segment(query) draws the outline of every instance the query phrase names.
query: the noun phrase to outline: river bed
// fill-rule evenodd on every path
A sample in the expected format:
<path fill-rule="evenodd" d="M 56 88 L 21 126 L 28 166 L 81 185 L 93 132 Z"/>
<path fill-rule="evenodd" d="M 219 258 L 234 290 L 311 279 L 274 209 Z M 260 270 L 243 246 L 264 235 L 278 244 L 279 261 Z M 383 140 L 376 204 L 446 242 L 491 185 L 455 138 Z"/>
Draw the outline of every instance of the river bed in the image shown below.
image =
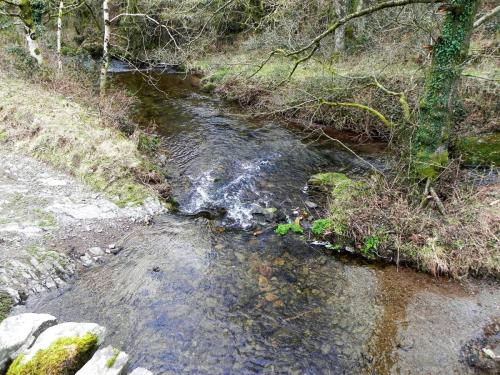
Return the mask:
<path fill-rule="evenodd" d="M 306 238 L 292 235 L 280 238 L 273 231 L 273 225 L 260 214 L 263 209 L 276 208 L 282 220 L 289 218 L 311 198 L 306 186 L 309 175 L 322 171 L 344 172 L 352 176 L 368 175 L 368 165 L 337 145 L 323 141 L 313 143 L 301 133 L 271 121 L 246 119 L 239 109 L 218 98 L 199 92 L 197 78 L 176 74 L 152 74 L 147 82 L 143 73 L 123 72 L 115 75 L 115 84 L 133 91 L 139 99 L 134 120 L 144 127 L 154 124 L 168 152 L 164 155 L 174 195 L 179 203 L 179 213 L 158 216 L 152 226 L 136 229 L 123 239 L 124 250 L 103 265 L 80 273 L 76 281 L 64 289 L 29 300 L 16 311 L 49 312 L 65 321 L 92 321 L 108 327 L 107 341 L 130 354 L 132 367 L 143 366 L 159 374 L 364 374 L 459 374 L 476 373 L 478 362 L 475 357 L 485 336 L 484 330 L 499 317 L 500 293 L 498 286 L 487 282 L 457 283 L 390 266 L 380 266 L 332 253 L 309 243 Z M 384 169 L 383 154 L 364 154 L 364 158 L 379 168 Z M 202 211 L 222 213 L 214 221 L 196 216 Z"/>

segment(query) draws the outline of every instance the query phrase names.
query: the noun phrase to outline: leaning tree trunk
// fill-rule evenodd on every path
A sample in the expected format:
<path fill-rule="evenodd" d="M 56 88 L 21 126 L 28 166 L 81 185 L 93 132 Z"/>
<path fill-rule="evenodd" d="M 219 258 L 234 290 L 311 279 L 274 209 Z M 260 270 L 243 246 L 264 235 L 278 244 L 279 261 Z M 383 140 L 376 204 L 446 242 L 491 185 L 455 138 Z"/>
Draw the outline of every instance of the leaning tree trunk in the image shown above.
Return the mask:
<path fill-rule="evenodd" d="M 25 36 L 27 43 L 30 55 L 37 61 L 38 65 L 43 65 L 43 58 L 40 49 L 38 45 L 37 37 L 35 29 L 35 24 L 33 18 L 32 8 L 30 0 L 21 0 L 18 5 L 20 11 L 19 16 L 22 21 L 24 25 L 25 32 Z"/>
<path fill-rule="evenodd" d="M 103 12 L 104 30 L 103 49 L 103 53 L 101 69 L 100 76 L 100 92 L 102 96 L 105 93 L 107 85 L 107 76 L 109 65 L 110 58 L 109 51 L 109 46 L 111 29 L 110 22 L 109 11 L 108 0 L 103 0 Z"/>
<path fill-rule="evenodd" d="M 57 23 L 57 56 L 58 62 L 57 60 L 58 68 L 58 73 L 62 73 L 62 67 L 61 50 L 62 28 L 62 20 L 64 5 L 64 1 L 60 0 L 59 7 Z"/>
<path fill-rule="evenodd" d="M 413 148 L 413 157 L 414 167 L 418 177 L 423 179 L 428 178 L 433 179 L 437 177 L 441 168 L 447 164 L 448 158 L 448 143 L 453 124 L 452 110 L 455 90 L 463 69 L 468 53 L 475 16 L 478 10 L 480 0 L 452 0 L 444 6 L 446 14 L 441 35 L 434 46 L 432 54 L 432 64 L 426 79 L 425 90 L 420 105 L 420 110 Z"/>

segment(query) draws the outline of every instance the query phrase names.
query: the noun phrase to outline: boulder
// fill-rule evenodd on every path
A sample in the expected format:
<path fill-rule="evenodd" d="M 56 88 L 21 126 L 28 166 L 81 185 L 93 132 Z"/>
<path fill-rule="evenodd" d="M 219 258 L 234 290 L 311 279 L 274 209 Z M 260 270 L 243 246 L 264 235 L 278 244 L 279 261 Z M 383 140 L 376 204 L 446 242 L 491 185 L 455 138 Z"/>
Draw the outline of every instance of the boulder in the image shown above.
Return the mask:
<path fill-rule="evenodd" d="M 9 368 L 9 374 L 40 374 L 63 375 L 71 373 L 76 373 L 91 357 L 95 351 L 102 342 L 105 334 L 105 328 L 93 323 L 64 323 L 50 327 L 44 331 L 36 340 L 32 347 L 22 352 L 14 361 Z"/>
<path fill-rule="evenodd" d="M 462 138 L 456 141 L 454 145 L 454 149 L 462 158 L 464 164 L 474 166 L 500 166 L 500 132 L 496 133 Z"/>
<path fill-rule="evenodd" d="M 27 349 L 43 331 L 57 323 L 56 318 L 48 314 L 42 314 L 26 313 L 6 318 L 0 325 L 0 372 L 2 372 L 7 363 L 15 358 L 21 352 Z"/>
<path fill-rule="evenodd" d="M 37 339 L 32 347 L 23 353 L 24 357 L 22 362 L 25 363 L 31 359 L 38 351 L 48 348 L 54 342 L 61 338 L 82 337 L 88 334 L 96 335 L 97 341 L 97 345 L 100 345 L 104 339 L 106 330 L 105 328 L 94 323 L 82 323 L 66 322 L 51 327 L 43 332 Z"/>
<path fill-rule="evenodd" d="M 93 247 L 88 249 L 88 253 L 93 256 L 96 257 L 105 255 L 105 252 L 99 247 Z"/>
<path fill-rule="evenodd" d="M 152 375 L 154 374 L 150 371 L 144 368 L 139 367 L 139 368 L 134 369 L 129 375 Z"/>
<path fill-rule="evenodd" d="M 85 364 L 75 375 L 119 375 L 123 373 L 130 357 L 125 353 L 111 346 L 107 346 L 94 354 L 90 361 Z"/>

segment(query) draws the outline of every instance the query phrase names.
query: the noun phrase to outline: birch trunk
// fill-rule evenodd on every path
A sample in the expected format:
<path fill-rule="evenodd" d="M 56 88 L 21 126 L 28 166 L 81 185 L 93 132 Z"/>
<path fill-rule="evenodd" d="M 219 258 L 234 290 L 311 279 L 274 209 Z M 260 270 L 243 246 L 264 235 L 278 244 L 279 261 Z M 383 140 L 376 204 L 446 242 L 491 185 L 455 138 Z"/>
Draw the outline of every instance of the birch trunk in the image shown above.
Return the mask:
<path fill-rule="evenodd" d="M 24 25 L 25 32 L 25 36 L 27 43 L 30 55 L 37 61 L 38 65 L 43 65 L 43 59 L 38 43 L 32 13 L 32 9 L 30 0 L 21 0 L 19 3 L 19 16 L 22 21 Z"/>
<path fill-rule="evenodd" d="M 104 28 L 103 51 L 102 64 L 101 68 L 100 77 L 100 92 L 102 96 L 105 93 L 107 85 L 107 76 L 109 65 L 110 56 L 109 55 L 109 47 L 111 28 L 110 24 L 109 9 L 108 0 L 103 0 L 103 14 Z"/>
<path fill-rule="evenodd" d="M 63 0 L 61 0 L 59 4 L 59 8 L 57 24 L 57 54 L 58 62 L 57 60 L 58 68 L 59 75 L 62 71 L 61 47 L 62 31 L 62 19 L 64 4 Z"/>

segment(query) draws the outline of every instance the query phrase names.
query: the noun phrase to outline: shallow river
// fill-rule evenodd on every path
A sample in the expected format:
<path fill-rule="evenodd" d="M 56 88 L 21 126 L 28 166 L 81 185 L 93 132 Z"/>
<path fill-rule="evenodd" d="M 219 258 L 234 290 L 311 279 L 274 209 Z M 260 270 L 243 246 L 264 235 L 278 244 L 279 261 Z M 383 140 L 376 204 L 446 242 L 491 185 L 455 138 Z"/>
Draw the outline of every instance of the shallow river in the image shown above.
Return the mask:
<path fill-rule="evenodd" d="M 143 126 L 155 123 L 169 152 L 165 157 L 169 166 L 170 181 L 181 213 L 157 218 L 154 225 L 131 232 L 124 241 L 124 250 L 104 265 L 85 272 L 66 290 L 29 300 L 25 309 L 52 313 L 62 320 L 97 322 L 109 328 L 107 341 L 130 353 L 132 368 L 140 364 L 159 374 L 245 374 L 258 373 L 281 374 L 424 374 L 473 373 L 468 345 L 482 337 L 484 328 L 497 316 L 500 297 L 497 287 L 483 283 L 462 285 L 390 266 L 383 267 L 331 254 L 293 234 L 279 239 L 261 213 L 263 208 L 277 208 L 283 220 L 310 199 L 306 186 L 308 176 L 319 171 L 343 171 L 352 175 L 368 173 L 366 164 L 333 144 L 304 139 L 302 134 L 269 121 L 251 121 L 242 116 L 238 109 L 214 97 L 199 92 L 195 78 L 178 75 L 154 75 L 156 89 L 146 82 L 141 74 L 121 73 L 116 75 L 116 83 L 136 93 L 139 98 L 135 120 Z M 221 212 L 225 212 L 217 222 L 191 216 L 204 210 Z M 382 156 L 363 155 L 382 169 Z M 252 234 L 256 229 L 264 232 L 258 236 Z"/>

